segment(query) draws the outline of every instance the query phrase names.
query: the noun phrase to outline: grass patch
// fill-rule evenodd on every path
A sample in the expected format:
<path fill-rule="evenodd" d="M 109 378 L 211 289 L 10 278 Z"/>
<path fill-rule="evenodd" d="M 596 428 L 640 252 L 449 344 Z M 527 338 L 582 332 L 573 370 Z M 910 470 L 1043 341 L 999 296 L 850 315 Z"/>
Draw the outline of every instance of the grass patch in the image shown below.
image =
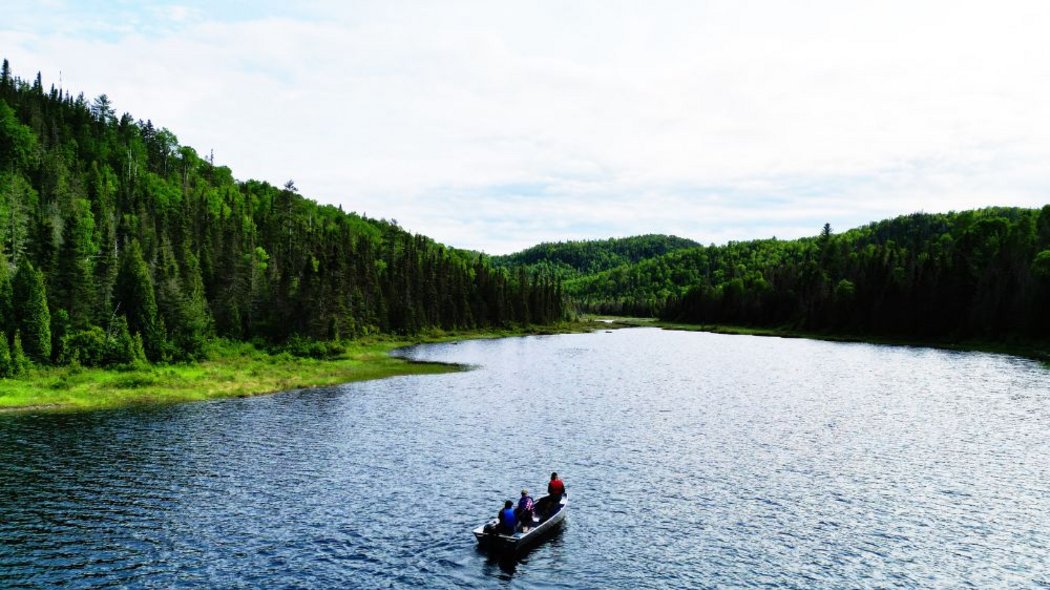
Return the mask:
<path fill-rule="evenodd" d="M 34 367 L 25 375 L 16 379 L 0 379 L 0 411 L 51 409 L 103 409 L 145 403 L 165 403 L 195 401 L 226 397 L 238 397 L 396 376 L 445 373 L 463 369 L 456 365 L 414 362 L 391 356 L 391 350 L 411 344 L 526 335 L 592 331 L 596 326 L 587 320 L 550 326 L 488 331 L 432 332 L 413 339 L 377 338 L 343 342 L 338 356 L 324 359 L 294 356 L 286 351 L 271 354 L 248 343 L 216 340 L 208 344 L 205 360 L 190 364 L 103 369 L 79 367 Z"/>

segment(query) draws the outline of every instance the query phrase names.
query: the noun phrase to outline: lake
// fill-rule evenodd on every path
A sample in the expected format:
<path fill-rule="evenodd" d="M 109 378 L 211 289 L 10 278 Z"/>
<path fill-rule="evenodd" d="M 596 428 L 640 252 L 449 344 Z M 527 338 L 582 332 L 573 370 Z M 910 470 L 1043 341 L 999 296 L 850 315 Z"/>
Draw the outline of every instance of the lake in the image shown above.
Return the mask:
<path fill-rule="evenodd" d="M 0 587 L 9 588 L 473 588 L 1050 588 L 1050 370 L 1033 361 L 1003 355 L 645 329 L 418 346 L 402 352 L 414 359 L 468 364 L 472 371 L 383 380 L 249 398 L 76 414 L 0 415 Z M 525 487 L 540 495 L 552 470 L 563 475 L 572 504 L 562 531 L 516 561 L 498 560 L 478 550 L 470 531 Z"/>

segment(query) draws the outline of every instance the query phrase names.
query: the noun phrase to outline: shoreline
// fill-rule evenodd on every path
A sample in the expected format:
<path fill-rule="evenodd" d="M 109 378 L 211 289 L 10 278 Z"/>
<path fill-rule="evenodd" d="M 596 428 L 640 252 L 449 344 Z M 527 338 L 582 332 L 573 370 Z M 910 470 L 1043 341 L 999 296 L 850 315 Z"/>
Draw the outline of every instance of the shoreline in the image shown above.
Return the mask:
<path fill-rule="evenodd" d="M 1008 343 L 989 341 L 953 341 L 871 337 L 843 334 L 828 334 L 799 331 L 780 328 L 760 328 L 714 324 L 691 324 L 661 321 L 654 318 L 604 317 L 603 319 L 618 327 L 653 327 L 669 330 L 706 332 L 718 334 L 806 339 L 833 342 L 919 347 L 966 352 L 981 352 L 1003 354 L 1039 361 L 1050 368 L 1050 342 Z"/>
<path fill-rule="evenodd" d="M 347 350 L 335 358 L 321 360 L 259 350 L 247 342 L 212 341 L 206 359 L 193 363 L 116 368 L 92 368 L 73 366 L 31 368 L 28 374 L 14 379 L 0 379 L 0 415 L 40 412 L 85 411 L 262 395 L 399 376 L 446 373 L 467 370 L 467 366 L 412 360 L 393 355 L 393 351 L 413 345 L 482 339 L 584 332 L 599 328 L 594 322 L 583 321 L 509 329 L 451 332 L 433 332 L 412 338 L 384 337 L 343 342 Z"/>
<path fill-rule="evenodd" d="M 946 342 L 877 338 L 800 332 L 792 330 L 706 324 L 700 325 L 665 322 L 650 318 L 586 316 L 579 320 L 550 326 L 534 326 L 510 329 L 428 333 L 414 338 L 383 337 L 345 342 L 346 351 L 335 358 L 322 360 L 292 356 L 286 352 L 275 353 L 256 349 L 250 343 L 219 341 L 212 342 L 206 359 L 195 363 L 145 366 L 129 368 L 33 367 L 27 375 L 14 379 L 0 379 L 0 415 L 40 412 L 76 412 L 263 395 L 399 376 L 449 373 L 471 369 L 462 365 L 412 360 L 393 354 L 396 350 L 416 345 L 470 340 L 590 332 L 596 330 L 641 327 L 735 335 L 745 335 L 899 346 L 913 346 L 957 351 L 1005 354 L 1038 361 L 1050 370 L 1050 345 L 979 342 Z"/>

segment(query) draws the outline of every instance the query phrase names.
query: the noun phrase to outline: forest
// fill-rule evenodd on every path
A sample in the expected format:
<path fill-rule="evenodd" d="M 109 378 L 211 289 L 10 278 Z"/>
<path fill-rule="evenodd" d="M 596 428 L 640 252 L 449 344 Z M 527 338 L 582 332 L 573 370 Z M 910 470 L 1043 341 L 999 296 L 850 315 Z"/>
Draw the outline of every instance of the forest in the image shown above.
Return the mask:
<path fill-rule="evenodd" d="M 565 281 L 565 292 L 584 311 L 658 317 L 673 322 L 764 327 L 833 334 L 927 340 L 1046 340 L 1050 333 L 1050 207 L 1038 209 L 995 208 L 940 214 L 915 213 L 835 234 L 827 223 L 817 236 L 795 240 L 757 240 L 684 249 Z"/>
<path fill-rule="evenodd" d="M 235 179 L 231 170 L 181 144 L 170 130 L 116 111 L 106 94 L 90 99 L 44 84 L 39 73 L 32 82 L 15 77 L 6 58 L 0 72 L 0 377 L 20 372 L 28 363 L 103 366 L 140 362 L 170 362 L 196 359 L 212 337 L 272 344 L 301 341 L 324 342 L 380 333 L 410 335 L 431 329 L 463 329 L 557 322 L 564 315 L 561 285 L 550 272 L 495 268 L 486 257 L 449 248 L 401 229 L 396 222 L 369 218 L 300 196 L 292 180 L 280 187 L 259 181 Z"/>
<path fill-rule="evenodd" d="M 546 271 L 563 280 L 572 279 L 639 262 L 678 250 L 697 247 L 698 243 L 688 239 L 656 234 L 649 234 L 624 238 L 611 238 L 604 240 L 572 241 L 553 243 L 542 243 L 517 253 L 493 257 L 494 264 L 501 267 L 515 268 L 523 266 L 531 271 Z"/>

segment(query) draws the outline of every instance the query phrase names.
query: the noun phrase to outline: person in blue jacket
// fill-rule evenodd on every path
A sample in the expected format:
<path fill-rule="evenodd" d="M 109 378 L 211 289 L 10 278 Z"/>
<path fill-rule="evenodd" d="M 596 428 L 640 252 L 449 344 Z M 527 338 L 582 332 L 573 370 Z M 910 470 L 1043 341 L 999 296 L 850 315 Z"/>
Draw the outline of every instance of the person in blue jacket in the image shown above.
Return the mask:
<path fill-rule="evenodd" d="M 500 533 L 510 535 L 514 534 L 517 526 L 517 519 L 512 501 L 507 500 L 503 509 L 500 511 L 498 516 Z"/>

